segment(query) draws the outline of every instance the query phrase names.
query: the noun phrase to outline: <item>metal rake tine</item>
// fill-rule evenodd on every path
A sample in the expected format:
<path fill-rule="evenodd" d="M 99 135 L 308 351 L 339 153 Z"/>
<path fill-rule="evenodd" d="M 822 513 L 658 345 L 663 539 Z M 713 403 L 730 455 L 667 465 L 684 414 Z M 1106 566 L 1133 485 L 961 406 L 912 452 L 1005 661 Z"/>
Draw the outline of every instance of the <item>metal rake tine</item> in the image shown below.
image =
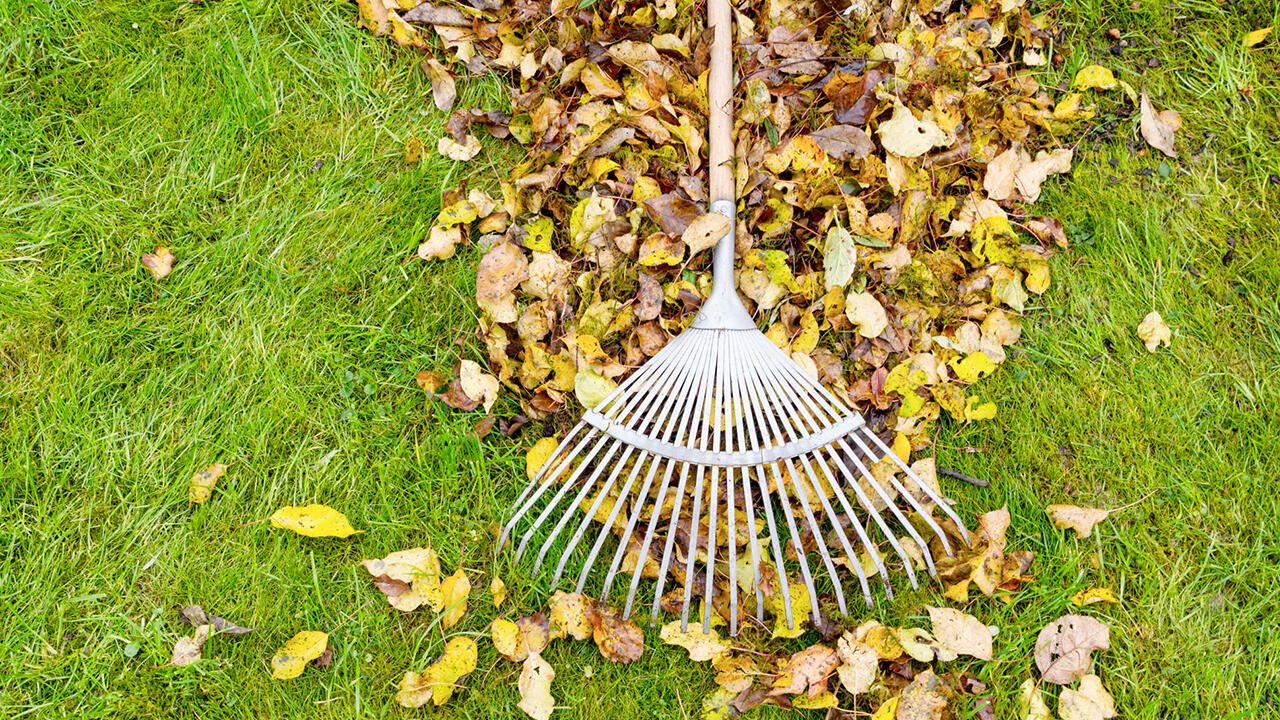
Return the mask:
<path fill-rule="evenodd" d="M 720 468 L 712 466 L 711 470 L 710 501 L 708 510 L 709 518 L 709 527 L 707 539 L 707 545 L 706 576 L 704 588 L 703 633 L 708 633 L 710 628 L 710 614 L 713 597 L 713 585 L 714 581 L 718 515 L 717 508 Z"/>
<path fill-rule="evenodd" d="M 656 466 L 657 461 L 656 457 L 642 451 L 641 457 L 637 458 L 631 472 L 628 476 L 620 493 L 589 552 L 579 576 L 575 588 L 575 593 L 582 593 L 586 580 L 602 546 L 612 529 L 618 514 L 624 505 L 636 478 L 639 474 L 646 460 L 650 461 L 650 466 Z M 636 501 L 637 505 L 642 504 L 642 497 L 637 497 Z"/>
<path fill-rule="evenodd" d="M 953 508 L 920 478 L 914 471 L 873 433 L 868 430 L 866 433 L 883 452 L 887 456 L 896 464 L 933 500 L 936 505 L 956 523 L 966 545 L 971 544 L 971 540 L 963 522 Z M 949 546 L 943 535 L 943 544 L 950 554 Z"/>
<path fill-rule="evenodd" d="M 760 558 L 757 526 L 752 497 L 750 471 L 746 468 L 741 468 L 740 473 L 742 480 L 744 505 L 747 513 L 750 532 L 749 543 L 756 598 L 756 612 L 762 616 L 758 619 L 763 620 L 763 593 L 759 576 L 760 566 Z M 745 402 L 746 395 L 743 389 L 741 363 L 741 354 L 734 354 L 732 372 L 733 396 L 737 401 L 738 420 L 735 424 L 739 441 L 739 449 L 760 449 L 751 420 L 751 415 L 741 408 Z M 731 636 L 736 636 L 736 625 L 731 624 Z M 734 596 L 736 600 L 736 582 L 732 582 Z M 736 602 L 730 613 L 736 616 Z M 730 572 L 736 572 L 736 562 Z M 789 615 L 789 596 L 787 602 Z M 748 435 L 748 426 L 752 429 Z"/>
<path fill-rule="evenodd" d="M 567 479 L 561 484 L 560 488 L 548 504 L 535 519 L 533 525 L 526 531 L 517 547 L 516 558 L 520 560 L 526 547 L 537 529 L 546 519 L 558 504 L 562 498 L 576 482 L 602 448 L 605 447 L 607 441 L 613 441 L 609 444 L 615 448 L 620 442 L 602 433 L 599 439 L 585 458 L 580 461 Z"/>
<path fill-rule="evenodd" d="M 679 343 L 677 338 L 661 350 L 638 372 L 627 378 L 598 404 L 595 409 L 602 414 L 606 414 L 613 409 L 614 404 L 625 394 L 631 394 L 632 388 L 643 380 L 648 380 L 653 378 L 663 370 L 672 367 L 678 367 L 682 361 L 685 354 L 689 352 L 693 343 Z"/>
<path fill-rule="evenodd" d="M 637 496 L 637 502 L 606 575 L 601 596 L 602 600 L 607 596 L 620 563 L 625 556 L 627 543 L 644 508 L 643 499 L 647 497 L 653 479 L 659 467 L 659 458 L 655 456 L 644 484 Z M 690 396 L 687 390 L 696 379 L 697 372 L 689 372 L 687 365 L 676 381 L 675 389 L 671 394 L 672 402 L 665 403 L 657 421 L 665 428 L 661 438 L 664 442 L 668 440 L 677 423 L 667 423 L 668 413 L 674 409 L 675 417 L 679 417 L 681 411 Z M 664 500 L 671 473 L 668 469 L 658 497 L 654 514 L 655 520 Z M 652 524 L 641 552 L 646 556 L 652 531 Z M 640 557 L 636 570 L 636 578 L 643 563 Z M 630 602 L 623 616 L 629 618 Z M 630 595 L 634 593 L 634 583 Z"/>
<path fill-rule="evenodd" d="M 873 477 L 867 475 L 869 481 L 875 489 L 877 493 L 916 542 L 923 547 L 923 540 L 919 537 L 914 528 L 899 511 Z M 811 396 L 803 392 L 804 388 L 797 386 L 810 380 L 807 376 L 799 377 L 798 373 L 789 377 L 784 377 L 783 381 L 807 404 Z M 896 542 L 895 538 L 884 523 L 879 524 L 889 538 L 891 543 L 900 554 L 908 569 L 909 580 L 913 588 L 918 587 L 911 564 L 905 553 Z M 788 407 L 798 407 L 798 411 L 812 424 L 813 420 L 803 405 L 793 406 L 788 399 Z M 937 575 L 926 547 L 923 552 L 931 575 Z M 874 511 L 870 503 L 864 503 L 870 513 Z M 822 497 L 825 506 L 830 513 L 830 506 L 826 502 L 826 498 Z M 850 555 L 850 564 L 857 564 L 854 556 Z M 888 577 L 886 572 L 883 577 L 887 581 Z M 834 478 L 831 478 L 835 487 Z M 833 524 L 838 530 L 838 525 Z"/>
<path fill-rule="evenodd" d="M 911 528 L 910 524 L 900 512 L 871 472 L 856 456 L 842 438 L 837 443 L 848 455 L 863 477 L 876 493 L 882 501 L 886 503 L 888 509 L 893 515 L 904 527 Z M 917 588 L 918 584 L 910 559 L 899 542 L 895 533 L 889 528 L 882 515 L 875 509 L 869 497 L 864 506 L 885 535 L 887 540 L 902 560 L 907 569 L 908 575 L 912 588 Z M 859 485 L 854 482 L 853 486 L 861 501 L 865 496 Z"/>
<path fill-rule="evenodd" d="M 725 477 L 728 536 L 727 541 L 729 590 L 730 600 L 730 636 L 737 635 L 738 615 L 737 559 L 736 547 L 737 538 L 734 472 L 734 468 L 730 467 L 725 469 Z"/>
<path fill-rule="evenodd" d="M 801 572 L 802 579 L 810 596 L 811 607 L 815 622 L 819 622 L 818 597 L 807 561 L 805 552 L 801 544 L 800 537 L 785 489 L 785 484 L 781 479 L 777 461 L 770 464 L 784 517 L 786 520 Z M 756 399 L 754 410 L 762 426 L 767 422 L 774 438 L 781 442 L 786 439 L 779 430 L 773 413 L 763 414 L 763 395 L 761 391 L 762 381 L 759 376 L 759 369 L 752 363 L 748 368 L 750 372 L 747 378 L 747 383 Z M 788 628 L 793 628 L 792 618 L 788 616 Z M 785 569 L 780 569 L 779 576 L 785 575 Z"/>
<path fill-rule="evenodd" d="M 664 474 L 657 499 L 652 509 L 640 550 L 637 556 L 637 561 L 633 570 L 624 607 L 623 618 L 630 618 L 633 602 L 651 542 L 655 533 L 657 523 L 660 518 L 660 512 L 668 491 L 671 478 L 674 473 L 674 463 L 668 460 L 665 467 Z M 619 552 L 625 553 L 623 549 L 619 547 Z"/>
<path fill-rule="evenodd" d="M 681 615 L 681 632 L 687 631 L 688 615 L 692 595 L 693 579 L 700 526 L 703 480 L 705 475 L 706 465 L 697 464 L 694 489 L 692 513 L 690 517 L 690 535 L 685 574 Z M 725 343 L 724 333 L 717 333 L 715 341 L 710 381 L 702 390 L 704 403 L 696 418 L 698 429 L 698 449 L 706 451 L 713 425 L 711 421 L 715 408 L 716 393 L 710 391 L 722 377 L 725 368 L 721 360 Z"/>
<path fill-rule="evenodd" d="M 662 592 L 671 560 L 671 551 L 674 541 L 690 465 L 680 462 L 680 473 L 672 515 L 669 521 L 667 536 L 660 562 L 660 568 L 655 584 L 655 590 L 651 613 L 651 621 L 656 620 Z M 691 401 L 684 406 L 689 409 L 696 403 L 697 393 L 704 384 L 709 372 L 713 371 L 710 353 L 703 356 L 697 377 L 688 392 L 688 397 Z M 696 413 L 685 413 L 685 416 L 676 416 L 677 428 L 676 444 L 682 443 L 687 433 L 692 437 Z M 649 531 L 646 536 L 646 554 L 649 541 L 658 521 L 662 505 L 656 505 L 651 519 Z M 628 595 L 627 606 L 629 610 L 640 573 L 640 567 L 638 563 Z M 674 470 L 676 462 L 670 460 L 668 474 Z"/>
<path fill-rule="evenodd" d="M 791 478 L 791 486 L 796 492 L 796 497 L 800 504 L 818 547 L 818 553 L 827 569 L 827 574 L 836 590 L 836 599 L 842 616 L 850 613 L 845 600 L 845 589 L 838 576 L 822 534 L 809 503 L 808 495 L 801 486 L 794 464 L 794 459 L 787 459 L 787 471 Z M 784 389 L 778 387 L 778 378 L 771 374 L 768 379 L 768 383 L 762 383 L 774 405 L 792 413 L 782 412 L 782 424 L 790 435 L 791 439 L 800 439 L 803 435 L 792 420 L 795 408 Z M 822 492 L 818 487 L 818 480 L 809 464 L 808 456 L 801 455 L 800 460 L 813 487 L 815 495 L 822 497 Z M 761 356 L 775 355 L 782 362 L 793 364 L 789 357 L 778 354 L 765 354 Z M 805 413 L 804 418 L 811 425 L 818 425 Z M 832 522 L 832 527 L 838 529 L 838 525 Z M 854 557 L 850 556 L 850 565 L 854 561 Z M 817 607 L 817 596 L 813 603 Z M 842 540 L 845 533 L 839 533 Z M 797 546 L 797 553 L 801 552 Z"/>
<path fill-rule="evenodd" d="M 581 504 L 601 474 L 610 466 L 610 462 L 619 449 L 625 446 L 624 459 L 634 450 L 634 446 L 615 441 L 609 448 L 606 455 L 596 467 L 573 499 L 571 505 L 565 510 L 560 519 L 553 527 L 552 531 L 542 544 L 535 561 L 533 572 L 535 576 L 540 570 L 546 555 L 560 532 L 573 516 L 573 510 L 580 508 Z M 614 466 L 615 470 L 623 463 Z"/>
<path fill-rule="evenodd" d="M 559 559 L 551 581 L 552 588 L 557 584 L 563 572 L 564 567 L 568 559 L 593 519 L 597 511 L 621 473 L 635 448 L 628 445 L 623 456 L 614 464 L 606 481 L 599 490 L 589 509 L 584 512 L 579 524 Z M 618 500 L 614 505 L 615 515 L 619 503 L 625 501 L 621 493 Z M 571 515 L 567 511 L 565 520 Z M 580 508 L 579 504 L 575 503 L 575 507 Z M 605 527 L 606 532 L 609 526 L 607 523 Z M 638 460 L 635 468 L 639 467 Z M 630 476 L 634 478 L 634 471 Z M 558 534 L 558 530 L 552 536 Z"/>
<path fill-rule="evenodd" d="M 708 539 L 707 544 L 706 576 L 704 588 L 703 633 L 710 633 L 710 615 L 713 603 L 717 540 L 717 526 L 718 518 L 717 505 L 719 486 L 720 467 L 712 466 L 711 473 Z M 732 355 L 731 339 L 727 338 L 722 333 L 722 355 L 717 361 L 717 369 L 711 428 L 711 450 L 716 452 L 726 449 L 728 432 L 727 405 L 725 394 L 725 375 L 730 371 L 730 362 L 724 356 L 725 351 Z"/>
<path fill-rule="evenodd" d="M 875 545 L 871 540 L 839 483 L 835 483 L 833 488 L 840 504 L 851 519 L 851 523 L 876 567 L 887 595 L 891 600 L 893 595 L 887 570 Z M 875 524 L 883 529 L 883 522 L 869 499 L 861 489 L 857 476 L 846 466 L 837 449 L 833 446 L 827 446 L 828 453 L 847 481 L 848 486 L 852 489 L 861 507 L 872 517 Z M 908 565 L 908 574 L 913 587 L 916 587 L 911 570 Z"/>
<path fill-rule="evenodd" d="M 526 486 L 514 504 L 518 509 L 504 526 L 498 541 L 498 549 L 504 547 L 511 530 L 519 520 L 537 500 L 544 491 L 576 456 L 583 446 L 598 432 L 593 427 L 574 450 L 563 462 L 556 462 L 556 458 L 560 455 L 580 430 L 588 426 L 580 421 L 557 446 L 552 454 Z M 525 502 L 534 488 L 540 486 L 540 482 L 549 470 L 557 471 L 539 490 L 537 495 Z"/>
<path fill-rule="evenodd" d="M 774 559 L 788 628 L 794 628 L 794 620 L 791 606 L 790 589 L 778 531 L 768 490 L 768 482 L 762 465 L 758 464 L 754 467 Z M 765 449 L 764 435 L 768 430 L 764 423 L 757 393 L 757 401 L 752 404 L 752 412 L 744 412 L 743 422 L 746 428 L 744 435 L 750 439 L 754 450 Z M 752 543 L 757 555 L 753 572 L 756 576 L 757 609 L 763 616 L 763 594 L 759 574 L 758 541 L 753 527 Z M 751 387 L 744 357 L 735 356 L 735 374 L 741 391 Z M 739 395 L 743 400 L 744 408 L 748 403 L 748 393 L 744 391 Z M 745 484 L 749 492 L 750 484 L 749 479 Z M 760 420 L 761 426 L 757 428 L 756 419 Z"/>

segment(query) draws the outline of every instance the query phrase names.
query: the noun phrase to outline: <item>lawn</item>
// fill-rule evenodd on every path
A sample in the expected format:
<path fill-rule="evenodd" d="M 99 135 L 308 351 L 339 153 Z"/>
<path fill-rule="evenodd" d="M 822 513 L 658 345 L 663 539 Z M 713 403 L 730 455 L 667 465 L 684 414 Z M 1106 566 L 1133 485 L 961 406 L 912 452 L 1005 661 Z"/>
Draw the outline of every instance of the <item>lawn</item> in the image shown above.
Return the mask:
<path fill-rule="evenodd" d="M 430 614 L 388 613 L 357 560 L 431 542 L 449 567 L 462 560 L 480 589 L 494 569 L 490 531 L 524 484 L 523 452 L 538 428 L 515 440 L 474 438 L 472 415 L 429 401 L 413 381 L 419 369 L 448 370 L 457 358 L 484 359 L 472 329 L 475 250 L 433 265 L 409 258 L 459 174 L 501 175 L 502 159 L 459 165 L 433 154 L 416 166 L 403 163 L 404 141 L 443 132 L 418 56 L 354 27 L 354 5 L 342 3 L 0 0 L 0 651 L 0 714 L 9 717 L 516 717 L 518 669 L 481 642 L 480 667 L 449 706 L 404 712 L 392 700 L 401 675 L 436 658 L 446 637 Z M 1017 354 L 985 388 L 1001 407 L 994 421 L 942 428 L 938 464 L 992 481 L 989 490 L 946 484 L 967 516 L 1009 504 L 1012 547 L 1035 550 L 1037 579 L 1012 606 L 982 598 L 967 609 L 998 627 L 997 660 L 970 668 L 994 690 L 998 718 L 1012 718 L 1038 629 L 1069 609 L 1073 592 L 1100 584 L 1114 589 L 1125 602 L 1089 612 L 1112 626 L 1112 647 L 1094 661 L 1126 718 L 1280 718 L 1280 639 L 1272 627 L 1280 597 L 1280 412 L 1280 116 L 1280 41 L 1246 50 L 1244 33 L 1280 22 L 1280 7 L 1266 0 L 1065 0 L 1066 62 L 1041 80 L 1063 86 L 1080 65 L 1100 61 L 1184 118 L 1176 163 L 1136 142 L 1137 116 L 1103 116 L 1081 140 L 1074 173 L 1049 183 L 1039 206 L 1068 224 L 1072 248 L 1053 259 L 1054 286 L 1028 313 Z M 588 643 L 555 643 L 548 651 L 562 717 L 695 717 L 712 675 L 649 632 L 644 657 L 632 666 L 611 665 Z M 270 680 L 270 654 L 299 629 L 330 629 L 373 598 L 335 634 L 332 666 L 284 683 Z M 332 504 L 366 532 L 350 540 L 309 540 L 250 522 L 285 504 Z M 214 637 L 198 665 L 163 667 L 183 626 L 175 609 L 192 603 L 259 630 L 243 638 Z M 1042 508 L 1053 502 L 1117 508 L 1151 494 L 1082 541 L 1049 525 Z M 210 504 L 188 506 L 186 479 L 211 462 L 233 463 Z M 918 623 L 937 592 L 926 589 L 865 614 L 887 623 Z M 1148 354 L 1133 329 L 1154 308 L 1173 328 L 1173 346 Z M 459 106 L 502 107 L 504 90 L 495 82 L 462 83 Z M 138 261 L 158 243 L 178 255 L 172 275 L 157 284 Z M 546 597 L 503 568 L 515 606 L 535 610 Z M 481 635 L 493 613 L 480 591 L 459 631 Z M 1131 46 L 1114 57 L 1110 28 L 1119 28 Z"/>

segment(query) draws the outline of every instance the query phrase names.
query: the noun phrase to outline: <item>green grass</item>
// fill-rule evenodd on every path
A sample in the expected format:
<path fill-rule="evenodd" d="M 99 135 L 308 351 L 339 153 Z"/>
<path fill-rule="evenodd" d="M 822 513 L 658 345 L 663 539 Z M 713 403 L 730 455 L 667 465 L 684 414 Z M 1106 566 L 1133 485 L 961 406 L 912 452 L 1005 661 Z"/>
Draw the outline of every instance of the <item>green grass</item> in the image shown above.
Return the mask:
<path fill-rule="evenodd" d="M 521 445 L 473 438 L 472 417 L 426 401 L 412 375 L 479 354 L 471 333 L 472 256 L 431 266 L 407 259 L 462 170 L 433 156 L 417 167 L 402 164 L 404 140 L 442 132 L 418 58 L 354 28 L 349 4 L 0 1 L 0 634 L 0 714 L 29 717 L 218 717 L 515 716 L 517 668 L 484 648 L 468 689 L 438 711 L 401 712 L 391 701 L 401 673 L 435 658 L 445 637 L 429 616 L 384 613 L 378 600 L 335 633 L 333 666 L 284 684 L 269 680 L 270 653 L 298 629 L 329 629 L 375 594 L 356 560 L 431 541 L 450 566 L 464 553 L 477 589 L 463 632 L 483 630 L 491 544 L 487 533 L 521 486 Z M 1184 117 L 1180 158 L 1162 178 L 1154 151 L 1135 155 L 1136 117 L 1116 117 L 1112 135 L 1086 139 L 1071 178 L 1051 183 L 1040 206 L 1072 227 L 1072 249 L 1054 258 L 1054 286 L 1028 315 L 1017 356 L 978 390 L 1001 405 L 995 421 L 943 429 L 938 462 L 993 481 L 991 490 L 948 486 L 969 514 L 1009 503 L 1014 546 L 1035 549 L 1037 580 L 1014 606 L 979 600 L 969 609 L 1000 628 L 997 662 L 969 666 L 994 689 L 998 717 L 1011 717 L 1036 633 L 1079 589 L 1105 584 L 1125 596 L 1123 606 L 1088 609 L 1112 625 L 1113 645 L 1096 663 L 1125 718 L 1280 717 L 1280 641 L 1272 628 L 1280 578 L 1280 507 L 1274 458 L 1280 455 L 1280 237 L 1275 228 L 1280 158 L 1276 40 L 1250 53 L 1239 44 L 1244 31 L 1280 22 L 1280 11 L 1265 2 L 1164 1 L 1068 1 L 1068 62 L 1043 82 L 1064 86 L 1077 66 L 1098 60 Z M 589 644 L 558 642 L 548 652 L 564 717 L 692 717 L 712 679 L 651 633 L 641 662 L 611 666 Z M 367 533 L 347 541 L 307 540 L 259 525 L 228 531 L 284 505 L 315 501 L 341 508 Z M 246 637 L 212 639 L 204 661 L 185 671 L 162 667 L 183 627 L 173 610 L 192 603 L 260 630 Z M 1041 509 L 1050 502 L 1121 506 L 1154 491 L 1148 500 L 1111 518 L 1086 542 L 1050 527 Z M 196 468 L 235 461 L 209 505 L 188 508 L 185 482 Z M 1149 356 L 1133 328 L 1154 307 L 1174 329 L 1174 346 Z M 137 261 L 157 243 L 178 254 L 172 276 L 156 284 Z M 928 590 L 872 613 L 886 623 L 920 622 Z M 463 82 L 461 106 L 502 107 L 497 84 Z M 1120 27 L 1137 46 L 1116 59 L 1106 52 L 1108 27 Z M 514 601 L 528 609 L 544 600 L 511 577 Z M 471 170 L 481 177 L 502 172 L 497 161 Z"/>

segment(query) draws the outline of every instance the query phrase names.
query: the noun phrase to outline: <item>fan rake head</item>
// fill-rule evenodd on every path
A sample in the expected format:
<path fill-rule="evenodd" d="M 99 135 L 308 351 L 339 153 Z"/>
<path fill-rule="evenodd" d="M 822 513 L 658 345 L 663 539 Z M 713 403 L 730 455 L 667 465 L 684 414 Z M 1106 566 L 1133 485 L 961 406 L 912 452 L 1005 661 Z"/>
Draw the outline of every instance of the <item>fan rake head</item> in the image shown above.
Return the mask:
<path fill-rule="evenodd" d="M 582 592 L 611 536 L 618 536 L 603 581 L 602 599 L 608 595 L 619 572 L 631 572 L 623 615 L 630 616 L 641 576 L 656 574 L 651 616 L 657 617 L 668 576 L 682 584 L 681 619 L 685 629 L 694 593 L 704 597 L 703 632 L 710 628 L 712 598 L 728 593 L 729 633 L 736 634 L 740 626 L 739 584 L 758 613 L 763 606 L 761 562 L 774 566 L 788 628 L 794 626 L 784 552 L 787 537 L 816 621 L 821 620 L 809 554 L 816 550 L 842 615 L 848 613 L 839 565 L 856 578 L 869 607 L 873 601 L 868 575 L 879 578 L 889 599 L 893 593 L 878 545 L 885 542 L 901 560 L 913 588 L 917 585 L 911 554 L 936 576 L 933 555 L 921 532 L 933 535 L 933 546 L 952 556 L 952 541 L 926 506 L 933 504 L 952 520 L 965 544 L 969 537 L 954 510 L 873 432 L 858 413 L 843 404 L 754 327 L 733 329 L 701 327 L 695 322 L 583 417 L 521 494 L 499 540 L 500 548 L 518 526 L 517 560 L 536 546 L 535 575 L 556 551 L 553 587 L 572 566 L 577 569 L 576 592 Z M 890 462 L 904 477 L 882 472 L 878 480 L 873 464 Z M 919 555 L 903 547 L 909 538 Z"/>

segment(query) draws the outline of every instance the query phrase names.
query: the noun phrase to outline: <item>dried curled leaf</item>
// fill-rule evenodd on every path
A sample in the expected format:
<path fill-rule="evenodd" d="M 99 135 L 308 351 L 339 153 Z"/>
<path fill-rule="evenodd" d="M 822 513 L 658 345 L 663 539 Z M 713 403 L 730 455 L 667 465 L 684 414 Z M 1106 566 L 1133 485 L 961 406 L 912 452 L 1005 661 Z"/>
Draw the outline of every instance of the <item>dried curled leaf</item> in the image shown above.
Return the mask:
<path fill-rule="evenodd" d="M 1095 525 L 1108 517 L 1109 511 L 1104 509 L 1079 507 L 1073 505 L 1055 504 L 1047 507 L 1046 512 L 1055 526 L 1061 529 L 1073 529 L 1080 538 L 1089 538 Z"/>
<path fill-rule="evenodd" d="M 525 661 L 517 685 L 521 698 L 517 706 L 534 720 L 548 720 L 554 707 L 555 701 L 550 691 L 550 686 L 555 676 L 555 670 L 539 655 L 533 652 Z"/>
<path fill-rule="evenodd" d="M 140 263 L 149 271 L 155 280 L 160 280 L 170 274 L 175 257 L 168 247 L 162 246 L 156 246 L 153 252 L 142 254 Z"/>
<path fill-rule="evenodd" d="M 1152 310 L 1137 327 L 1137 334 L 1149 352 L 1154 354 L 1161 345 L 1171 346 L 1171 331 L 1159 312 Z"/>
<path fill-rule="evenodd" d="M 169 664 L 178 667 L 186 667 L 192 665 L 201 658 L 201 651 L 209 636 L 211 627 L 208 623 L 197 626 L 193 636 L 179 638 L 173 648 Z"/>

